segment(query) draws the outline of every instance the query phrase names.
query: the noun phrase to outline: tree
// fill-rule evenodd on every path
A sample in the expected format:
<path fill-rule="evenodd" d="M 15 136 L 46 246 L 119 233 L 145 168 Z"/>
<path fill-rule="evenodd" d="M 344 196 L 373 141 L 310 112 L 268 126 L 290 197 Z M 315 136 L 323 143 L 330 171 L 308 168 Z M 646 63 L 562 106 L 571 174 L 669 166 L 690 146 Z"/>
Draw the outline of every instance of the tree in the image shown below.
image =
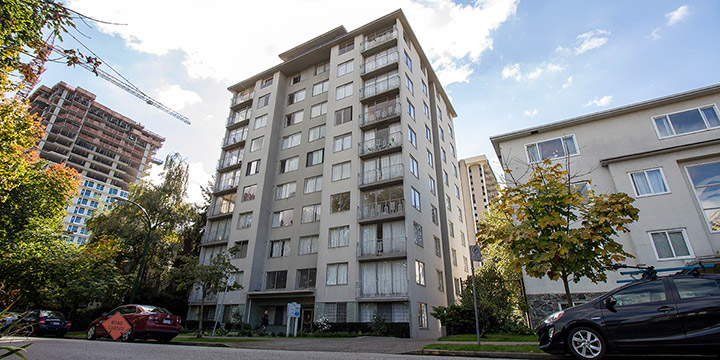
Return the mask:
<path fill-rule="evenodd" d="M 639 211 L 632 205 L 634 199 L 624 193 L 596 194 L 591 190 L 583 192 L 580 187 L 571 183 L 569 173 L 559 164 L 552 165 L 547 159 L 543 164 L 534 168 L 527 182 L 502 189 L 495 203 L 497 209 L 507 220 L 503 223 L 479 223 L 478 240 L 484 247 L 501 241 L 517 258 L 517 264 L 525 269 L 529 276 L 540 278 L 546 275 L 553 280 L 562 279 L 568 304 L 573 305 L 568 281 L 578 282 L 584 277 L 595 283 L 607 280 L 605 272 L 611 264 L 633 256 L 623 250 L 623 246 L 614 239 L 619 232 L 629 232 L 627 225 L 637 220 Z"/>
<path fill-rule="evenodd" d="M 239 270 L 236 266 L 232 265 L 228 254 L 223 252 L 212 257 L 209 262 L 197 262 L 195 258 L 190 257 L 186 259 L 185 264 L 180 270 L 184 276 L 177 286 L 178 290 L 182 290 L 191 289 L 200 293 L 201 296 L 199 314 L 199 327 L 197 337 L 201 339 L 203 330 L 202 319 L 205 300 L 207 296 L 223 291 L 227 288 L 228 291 L 240 289 L 241 285 L 235 283 L 234 278 L 231 278 L 231 273 Z M 230 254 L 234 253 L 231 250 Z"/>

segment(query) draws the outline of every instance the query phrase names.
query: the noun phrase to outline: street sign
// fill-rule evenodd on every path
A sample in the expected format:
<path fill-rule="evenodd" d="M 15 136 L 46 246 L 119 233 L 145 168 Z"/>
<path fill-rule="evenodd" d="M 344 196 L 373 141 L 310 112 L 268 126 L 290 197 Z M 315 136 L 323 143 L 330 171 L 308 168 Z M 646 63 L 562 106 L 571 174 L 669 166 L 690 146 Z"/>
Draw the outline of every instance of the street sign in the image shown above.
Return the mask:
<path fill-rule="evenodd" d="M 288 317 L 292 317 L 296 318 L 300 317 L 301 305 L 293 302 L 294 303 L 288 303 L 287 308 Z"/>
<path fill-rule="evenodd" d="M 470 246 L 470 250 L 471 260 L 474 261 L 482 261 L 482 256 L 480 246 L 474 245 L 475 246 Z"/>
<path fill-rule="evenodd" d="M 130 325 L 118 311 L 111 317 L 101 323 L 113 340 L 117 340 L 122 334 L 131 329 Z"/>

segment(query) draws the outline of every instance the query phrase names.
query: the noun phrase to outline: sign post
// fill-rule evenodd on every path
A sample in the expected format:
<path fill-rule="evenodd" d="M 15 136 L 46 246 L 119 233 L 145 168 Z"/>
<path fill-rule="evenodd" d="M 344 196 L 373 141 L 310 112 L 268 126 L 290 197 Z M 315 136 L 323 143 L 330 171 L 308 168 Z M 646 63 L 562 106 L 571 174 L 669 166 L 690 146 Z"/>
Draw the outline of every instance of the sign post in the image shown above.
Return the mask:
<path fill-rule="evenodd" d="M 301 304 L 293 302 L 287 304 L 287 312 L 288 320 L 286 330 L 286 337 L 289 337 L 291 327 L 291 323 L 293 323 L 292 327 L 294 328 L 293 335 L 295 338 L 297 335 L 298 325 L 300 314 L 301 308 Z"/>
<path fill-rule="evenodd" d="M 469 247 L 470 254 L 471 260 L 471 272 L 473 287 L 473 299 L 475 318 L 475 325 L 476 329 L 477 343 L 478 347 L 480 347 L 480 338 L 479 323 L 477 309 L 477 298 L 476 287 L 475 270 L 474 265 L 475 261 L 482 261 L 482 256 L 480 246 L 474 245 Z"/>

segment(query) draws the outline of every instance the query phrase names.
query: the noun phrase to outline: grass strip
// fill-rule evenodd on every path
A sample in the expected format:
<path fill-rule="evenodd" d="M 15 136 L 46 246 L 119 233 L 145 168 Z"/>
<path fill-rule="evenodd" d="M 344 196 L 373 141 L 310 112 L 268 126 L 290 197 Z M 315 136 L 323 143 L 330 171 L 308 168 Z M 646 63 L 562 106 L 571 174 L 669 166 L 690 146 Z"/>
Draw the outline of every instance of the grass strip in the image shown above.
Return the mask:
<path fill-rule="evenodd" d="M 485 336 L 480 338 L 481 342 L 484 341 L 511 342 L 537 342 L 538 340 L 537 335 L 528 335 L 506 334 L 501 333 L 497 334 L 485 334 Z M 476 334 L 461 334 L 455 335 L 442 337 L 437 340 L 439 341 L 476 341 L 477 339 Z"/>
<path fill-rule="evenodd" d="M 497 345 L 483 344 L 479 347 L 475 344 L 436 344 L 427 345 L 424 349 L 433 350 L 471 351 L 494 352 L 530 353 L 542 353 L 542 352 L 537 345 L 524 344 L 520 345 Z"/>

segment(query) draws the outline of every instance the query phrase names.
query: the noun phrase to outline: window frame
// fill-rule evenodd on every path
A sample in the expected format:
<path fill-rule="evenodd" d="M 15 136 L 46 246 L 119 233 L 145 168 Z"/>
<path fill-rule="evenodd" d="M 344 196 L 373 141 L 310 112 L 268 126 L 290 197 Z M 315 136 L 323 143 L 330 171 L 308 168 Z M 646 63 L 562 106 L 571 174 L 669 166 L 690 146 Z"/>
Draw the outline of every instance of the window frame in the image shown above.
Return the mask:
<path fill-rule="evenodd" d="M 647 231 L 648 236 L 655 255 L 658 261 L 669 261 L 685 259 L 694 259 L 695 255 L 690 242 L 687 236 L 686 232 L 684 228 L 674 228 L 672 229 L 667 229 L 655 230 Z M 673 253 L 673 257 L 665 258 L 660 258 L 654 241 L 651 235 L 656 233 L 665 233 L 666 238 L 671 249 Z M 677 256 L 674 248 L 670 239 L 669 232 L 680 232 L 682 236 L 686 246 L 688 250 L 689 255 L 683 256 Z"/>
<path fill-rule="evenodd" d="M 657 168 L 652 168 L 635 171 L 631 171 L 627 173 L 633 188 L 636 197 L 645 197 L 669 194 L 671 193 L 669 186 L 662 167 L 655 167 Z M 659 170 L 661 178 L 666 189 L 665 191 L 661 192 L 652 192 L 652 186 L 647 175 L 647 171 L 652 171 L 655 170 Z M 647 182 L 651 189 L 651 192 L 646 194 L 639 194 L 637 185 L 633 176 L 633 174 L 639 174 L 641 173 L 644 175 Z"/>
<path fill-rule="evenodd" d="M 714 183 L 709 185 L 696 185 L 690 174 L 690 168 L 711 165 L 716 165 L 720 166 L 720 161 L 709 161 L 685 166 L 685 171 L 688 180 L 692 188 L 698 208 L 702 213 L 709 230 L 712 233 L 720 233 L 720 229 L 714 230 L 711 222 L 706 213 L 706 209 L 703 205 L 698 193 L 697 189 L 702 188 L 714 186 L 719 185 Z M 710 207 L 709 209 L 711 210 L 716 208 Z"/>
<path fill-rule="evenodd" d="M 715 129 L 720 129 L 720 126 L 711 126 L 702 109 L 712 108 L 717 116 L 720 118 L 720 113 L 717 104 L 713 103 L 673 112 L 652 116 L 650 118 L 659 140 L 660 139 L 665 139 L 690 134 L 692 134 Z M 700 114 L 704 124 L 707 128 L 683 133 L 677 133 L 670 119 L 670 115 L 674 115 L 686 112 L 692 111 L 697 110 Z M 670 130 L 674 133 L 667 136 L 662 136 L 655 120 L 665 117 L 667 122 L 670 126 Z"/>
<path fill-rule="evenodd" d="M 566 152 L 567 146 L 565 142 L 565 138 L 572 138 L 575 148 L 575 154 L 564 154 L 564 155 L 552 158 L 547 158 L 550 160 L 562 159 L 566 157 L 572 157 L 581 155 L 580 148 L 578 145 L 577 138 L 574 133 L 572 134 L 568 134 L 533 142 L 524 144 L 523 148 L 526 156 L 527 163 L 530 164 L 540 163 L 544 161 L 538 147 L 539 144 L 552 141 L 558 139 L 560 139 L 563 146 L 563 151 Z M 538 155 L 539 161 L 531 161 L 529 154 L 528 146 L 534 145 Z"/>

